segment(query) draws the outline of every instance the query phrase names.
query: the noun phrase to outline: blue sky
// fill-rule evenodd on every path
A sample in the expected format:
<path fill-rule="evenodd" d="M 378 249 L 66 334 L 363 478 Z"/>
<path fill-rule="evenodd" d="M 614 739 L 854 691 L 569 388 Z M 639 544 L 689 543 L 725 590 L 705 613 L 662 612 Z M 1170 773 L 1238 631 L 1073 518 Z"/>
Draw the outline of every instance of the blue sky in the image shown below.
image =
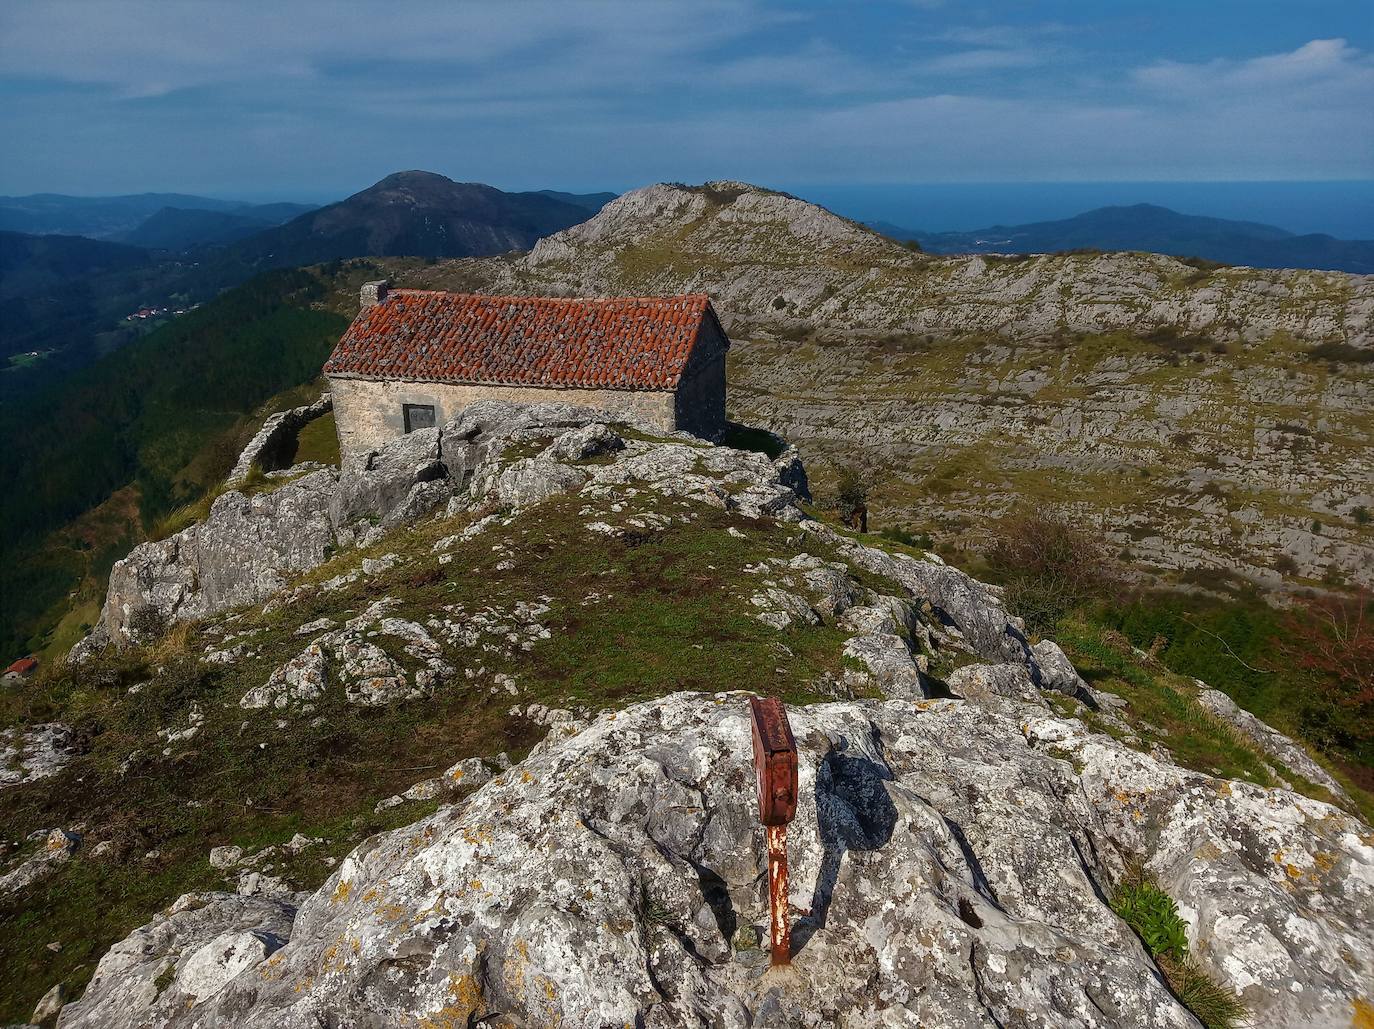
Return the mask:
<path fill-rule="evenodd" d="M 354 191 L 397 169 L 422 168 L 511 188 L 627 189 L 653 181 L 734 178 L 787 187 L 810 183 L 1374 178 L 1374 7 L 1369 0 L 1194 0 L 1190 2 L 879 0 L 857 3 L 778 3 L 761 0 L 533 0 L 361 3 L 315 0 L 87 0 L 6 0 L 0 7 L 0 118 L 8 151 L 0 167 L 0 193 L 174 190 L 218 195 L 328 200 Z"/>

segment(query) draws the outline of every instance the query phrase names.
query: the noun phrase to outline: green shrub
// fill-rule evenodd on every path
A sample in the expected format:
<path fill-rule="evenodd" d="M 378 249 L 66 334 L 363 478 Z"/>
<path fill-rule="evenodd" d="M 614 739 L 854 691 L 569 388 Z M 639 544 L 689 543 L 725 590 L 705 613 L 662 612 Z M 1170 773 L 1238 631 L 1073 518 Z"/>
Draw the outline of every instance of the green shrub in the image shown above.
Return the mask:
<path fill-rule="evenodd" d="M 1350 344 L 1342 342 L 1329 341 L 1321 344 L 1307 351 L 1307 356 L 1316 360 L 1324 360 L 1336 363 L 1351 363 L 1358 364 L 1374 362 L 1374 349 L 1356 347 Z"/>
<path fill-rule="evenodd" d="M 906 526 L 887 526 L 879 531 L 879 536 L 916 549 L 928 551 L 932 549 L 934 545 L 931 537 L 928 533 L 914 534 L 908 530 Z"/>
<path fill-rule="evenodd" d="M 1182 960 L 1188 953 L 1187 927 L 1179 914 L 1174 900 L 1144 875 L 1138 872 L 1127 877 L 1114 893 L 1111 904 L 1113 911 L 1139 935 L 1152 956 Z"/>
<path fill-rule="evenodd" d="M 986 556 L 994 576 L 1006 589 L 1006 601 L 1011 610 L 1024 619 L 1032 632 L 1047 633 L 1071 612 L 1101 600 L 1115 601 L 1125 593 L 1125 584 L 1104 540 L 1097 534 L 1058 515 L 1027 511 L 1004 518 L 994 530 L 994 538 Z"/>
<path fill-rule="evenodd" d="M 831 500 L 831 506 L 847 513 L 861 507 L 866 507 L 869 494 L 869 484 L 863 473 L 852 465 L 839 469 L 834 494 Z"/>
<path fill-rule="evenodd" d="M 1112 894 L 1111 903 L 1112 910 L 1135 931 L 1159 967 L 1174 994 L 1209 1029 L 1237 1029 L 1247 1022 L 1248 1011 L 1243 1001 L 1225 986 L 1217 982 L 1189 956 L 1186 924 L 1179 913 L 1175 901 L 1138 867 L 1130 870 Z"/>

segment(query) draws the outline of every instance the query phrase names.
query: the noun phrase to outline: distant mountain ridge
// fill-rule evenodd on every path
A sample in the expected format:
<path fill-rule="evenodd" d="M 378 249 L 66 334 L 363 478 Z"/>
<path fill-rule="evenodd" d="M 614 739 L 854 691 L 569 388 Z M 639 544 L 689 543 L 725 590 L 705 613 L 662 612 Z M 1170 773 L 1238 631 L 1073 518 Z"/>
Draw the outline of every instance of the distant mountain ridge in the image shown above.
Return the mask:
<path fill-rule="evenodd" d="M 930 253 L 1041 253 L 1088 248 L 1107 250 L 1136 250 L 1264 268 L 1304 268 L 1374 274 L 1374 240 L 1343 240 L 1324 234 L 1295 234 L 1273 225 L 1185 214 L 1152 203 L 1098 208 L 1070 218 L 1011 226 L 1000 225 L 960 232 L 933 232 L 905 228 L 885 222 L 869 222 L 870 227 L 898 240 L 915 240 Z"/>
<path fill-rule="evenodd" d="M 231 257 L 262 267 L 287 267 L 358 256 L 410 256 L 448 258 L 492 255 L 515 250 L 527 250 L 540 238 L 578 224 L 600 209 L 593 198 L 543 192 L 508 193 L 480 183 L 459 183 L 436 173 L 415 170 L 395 173 L 359 193 L 244 240 L 230 248 Z M 558 196 L 567 196 L 579 202 L 570 202 Z"/>
<path fill-rule="evenodd" d="M 248 202 L 174 193 L 146 193 L 120 196 L 81 197 L 58 194 L 35 194 L 24 196 L 0 196 L 0 229 L 36 235 L 79 235 L 91 238 L 112 238 L 133 243 L 124 237 L 166 208 L 226 213 L 257 219 L 265 225 L 273 225 L 312 209 L 312 205 L 288 203 L 253 204 Z"/>

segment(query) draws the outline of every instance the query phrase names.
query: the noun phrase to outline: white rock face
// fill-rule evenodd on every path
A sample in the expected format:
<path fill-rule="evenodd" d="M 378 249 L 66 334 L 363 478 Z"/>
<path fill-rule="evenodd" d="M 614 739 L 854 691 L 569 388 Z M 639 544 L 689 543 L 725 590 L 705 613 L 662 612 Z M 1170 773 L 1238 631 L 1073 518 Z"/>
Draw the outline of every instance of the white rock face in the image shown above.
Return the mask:
<path fill-rule="evenodd" d="M 789 832 L 795 976 L 766 976 L 767 956 L 756 944 L 767 923 L 763 833 L 757 823 L 746 704 L 741 694 L 679 694 L 600 717 L 580 732 L 553 735 L 535 754 L 455 807 L 361 845 L 299 910 L 287 946 L 196 1003 L 194 993 L 156 998 L 148 985 L 174 949 L 189 954 L 230 932 L 259 931 L 277 915 L 238 908 L 158 919 L 107 954 L 86 997 L 65 1011 L 62 1026 L 238 1026 L 265 1027 L 465 1025 L 490 1016 L 514 1025 L 610 1026 L 1197 1026 L 1166 988 L 1139 942 L 1103 901 L 1128 860 L 1138 856 L 1181 903 L 1197 959 L 1250 1004 L 1257 1026 L 1345 1026 L 1374 975 L 1374 840 L 1369 827 L 1332 807 L 1280 789 L 1265 789 L 1182 771 L 1016 699 L 842 702 L 792 711 L 800 755 L 801 805 Z"/>
<path fill-rule="evenodd" d="M 179 1022 L 207 1026 L 233 1024 L 206 1019 L 198 1006 L 240 978 L 262 978 L 261 965 L 286 939 L 296 909 L 282 901 L 257 897 L 247 898 L 229 894 L 188 894 L 115 946 L 100 961 L 82 999 L 63 1008 L 58 1024 L 63 1029 L 140 1029 Z"/>
<path fill-rule="evenodd" d="M 198 948 L 178 966 L 173 986 L 199 1003 L 219 992 L 227 983 L 245 971 L 260 964 L 285 942 L 282 938 L 258 931 L 239 930 L 221 934 Z"/>
<path fill-rule="evenodd" d="M 0 731 L 0 789 L 48 777 L 62 770 L 74 755 L 70 727 L 57 723 L 44 723 L 25 728 L 16 728 Z"/>

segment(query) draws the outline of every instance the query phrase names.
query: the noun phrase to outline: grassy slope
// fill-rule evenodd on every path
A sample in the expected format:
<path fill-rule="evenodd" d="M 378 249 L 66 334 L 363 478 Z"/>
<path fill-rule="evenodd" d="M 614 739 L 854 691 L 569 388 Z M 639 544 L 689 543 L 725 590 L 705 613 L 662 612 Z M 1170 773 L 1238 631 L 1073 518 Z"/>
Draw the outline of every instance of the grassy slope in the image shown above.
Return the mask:
<path fill-rule="evenodd" d="M 3 725 L 58 719 L 75 723 L 91 750 L 56 778 L 0 793 L 0 826 L 11 841 L 36 828 L 83 823 L 93 841 L 114 838 L 124 856 L 112 866 L 85 859 L 73 862 L 20 905 L 0 906 L 0 1020 L 21 1019 L 51 982 L 84 983 L 98 954 L 182 891 L 215 883 L 205 857 L 212 845 L 282 842 L 298 831 L 329 838 L 328 853 L 341 854 L 386 822 L 371 813 L 376 802 L 470 754 L 520 753 L 537 737 L 533 725 L 507 714 L 513 698 L 469 683 L 462 670 L 478 665 L 517 676 L 525 703 L 616 705 L 680 689 L 749 688 L 803 702 L 819 699 L 801 686 L 822 672 L 839 673 L 843 635 L 831 628 L 797 629 L 780 635 L 750 617 L 746 596 L 734 590 L 747 564 L 792 553 L 783 534 L 713 509 L 699 511 L 696 523 L 589 548 L 579 502 L 571 497 L 474 539 L 443 567 L 430 551 L 434 540 L 462 528 L 466 516 L 395 533 L 371 551 L 348 553 L 305 579 L 320 582 L 380 552 L 399 552 L 405 564 L 341 592 L 319 592 L 270 616 L 251 610 L 232 628 L 249 634 L 262 656 L 231 667 L 200 664 L 195 658 L 212 639 L 201 626 L 175 634 L 156 648 L 107 659 L 75 675 L 46 678 L 27 691 L 4 695 Z M 457 681 L 428 701 L 378 710 L 355 709 L 335 700 L 319 707 L 320 721 L 294 718 L 287 730 L 275 727 L 280 711 L 243 712 L 236 700 L 304 646 L 294 628 L 326 614 L 337 618 L 387 594 L 403 600 L 395 616 L 424 621 L 443 604 L 507 608 L 516 601 L 550 597 L 552 638 L 512 661 L 467 651 L 449 655 L 460 670 Z M 157 729 L 184 725 L 192 701 L 207 713 L 199 735 L 163 755 Z M 111 907 L 100 902 L 101 884 L 116 886 L 123 900 Z M 512 570 L 495 567 L 505 552 L 520 558 Z M 134 749 L 144 754 L 127 773 L 119 767 Z M 52 939 L 65 943 L 58 955 L 45 948 Z M 401 821 L 417 818 L 420 807 L 410 805 Z M 745 533 L 742 539 L 723 533 L 728 524 Z M 147 681 L 133 697 L 127 686 Z"/>

